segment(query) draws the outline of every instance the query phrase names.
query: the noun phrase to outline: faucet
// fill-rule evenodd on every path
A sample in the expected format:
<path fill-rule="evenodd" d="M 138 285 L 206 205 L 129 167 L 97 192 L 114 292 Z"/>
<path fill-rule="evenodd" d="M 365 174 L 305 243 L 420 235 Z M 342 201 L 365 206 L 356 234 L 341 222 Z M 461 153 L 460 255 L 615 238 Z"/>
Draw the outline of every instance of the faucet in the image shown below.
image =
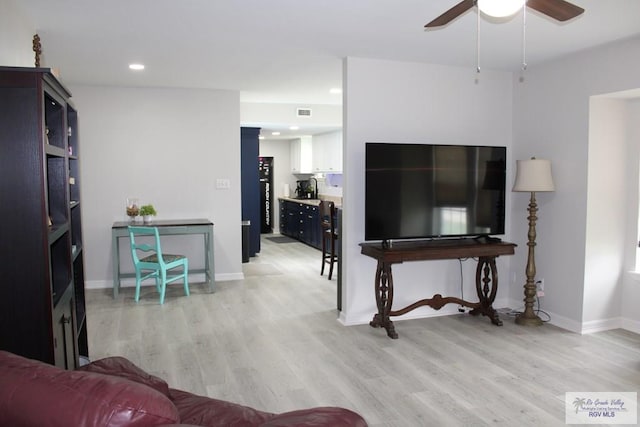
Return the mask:
<path fill-rule="evenodd" d="M 312 177 L 308 179 L 310 180 L 309 181 L 313 180 L 315 185 L 314 186 L 314 191 L 313 189 L 312 197 L 313 199 L 317 199 L 318 197 L 318 183 L 316 178 Z"/>

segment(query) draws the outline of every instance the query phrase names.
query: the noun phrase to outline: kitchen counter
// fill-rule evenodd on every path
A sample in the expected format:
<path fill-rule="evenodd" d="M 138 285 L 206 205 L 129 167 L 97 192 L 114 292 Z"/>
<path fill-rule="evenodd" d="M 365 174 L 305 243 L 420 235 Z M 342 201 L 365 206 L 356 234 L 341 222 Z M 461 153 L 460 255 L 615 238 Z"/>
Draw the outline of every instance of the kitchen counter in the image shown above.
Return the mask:
<path fill-rule="evenodd" d="M 320 202 L 323 200 L 329 200 L 334 201 L 336 209 L 337 208 L 341 208 L 341 201 L 336 200 L 327 198 L 328 199 L 301 199 L 286 197 L 278 197 L 279 200 L 289 201 L 292 202 L 299 203 L 312 206 L 319 206 Z"/>
<path fill-rule="evenodd" d="M 321 200 L 319 199 L 301 199 L 285 197 L 279 197 L 278 199 L 292 202 L 304 204 L 306 205 L 317 206 L 320 204 Z"/>

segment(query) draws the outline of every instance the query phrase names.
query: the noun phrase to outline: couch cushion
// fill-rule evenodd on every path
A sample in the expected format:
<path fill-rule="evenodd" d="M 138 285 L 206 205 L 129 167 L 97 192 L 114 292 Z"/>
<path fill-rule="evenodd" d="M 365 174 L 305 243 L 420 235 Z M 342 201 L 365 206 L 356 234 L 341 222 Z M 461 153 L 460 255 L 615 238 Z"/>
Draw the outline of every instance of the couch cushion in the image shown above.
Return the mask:
<path fill-rule="evenodd" d="M 168 397 L 169 395 L 169 388 L 167 383 L 162 379 L 146 372 L 127 359 L 122 357 L 115 356 L 97 360 L 79 368 L 79 370 L 121 377 L 139 383 L 143 384 L 156 390 Z"/>
<path fill-rule="evenodd" d="M 74 426 L 153 426 L 179 422 L 179 416 L 176 408 L 167 397 L 155 390 L 144 385 L 121 378 L 83 371 L 66 371 L 44 363 L 28 359 L 0 350 L 0 426 L 37 426 L 41 427 Z"/>
<path fill-rule="evenodd" d="M 261 425 L 275 415 L 257 410 L 241 405 L 234 403 L 196 395 L 183 391 L 174 389 L 170 389 L 170 397 L 179 412 L 182 423 L 193 424 L 208 427 L 256 427 Z"/>
<path fill-rule="evenodd" d="M 367 427 L 367 424 L 361 416 L 354 412 L 343 408 L 333 407 L 318 407 L 307 409 L 288 412 L 277 415 L 261 425 L 260 427 L 325 427 L 329 426 L 334 427 Z"/>

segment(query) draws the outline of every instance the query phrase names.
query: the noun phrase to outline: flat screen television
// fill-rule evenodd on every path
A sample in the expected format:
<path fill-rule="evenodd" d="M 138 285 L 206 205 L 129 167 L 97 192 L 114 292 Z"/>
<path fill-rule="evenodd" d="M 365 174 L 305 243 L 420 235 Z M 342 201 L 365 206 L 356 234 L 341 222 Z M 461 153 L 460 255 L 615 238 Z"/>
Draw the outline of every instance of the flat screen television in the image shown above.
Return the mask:
<path fill-rule="evenodd" d="M 370 241 L 380 240 L 385 241 L 404 239 L 442 238 L 499 235 L 505 232 L 505 203 L 506 147 L 494 146 L 444 145 L 367 142 L 365 151 L 365 240 Z"/>

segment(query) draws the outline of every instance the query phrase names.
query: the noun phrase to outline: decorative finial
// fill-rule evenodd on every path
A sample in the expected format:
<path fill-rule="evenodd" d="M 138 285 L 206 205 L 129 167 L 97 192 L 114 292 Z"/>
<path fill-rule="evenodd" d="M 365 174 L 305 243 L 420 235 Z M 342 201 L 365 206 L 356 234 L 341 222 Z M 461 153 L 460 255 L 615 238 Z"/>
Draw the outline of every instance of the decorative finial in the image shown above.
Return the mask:
<path fill-rule="evenodd" d="M 40 67 L 40 56 L 42 52 L 42 48 L 39 35 L 35 34 L 33 37 L 33 50 L 35 54 L 35 67 Z"/>

